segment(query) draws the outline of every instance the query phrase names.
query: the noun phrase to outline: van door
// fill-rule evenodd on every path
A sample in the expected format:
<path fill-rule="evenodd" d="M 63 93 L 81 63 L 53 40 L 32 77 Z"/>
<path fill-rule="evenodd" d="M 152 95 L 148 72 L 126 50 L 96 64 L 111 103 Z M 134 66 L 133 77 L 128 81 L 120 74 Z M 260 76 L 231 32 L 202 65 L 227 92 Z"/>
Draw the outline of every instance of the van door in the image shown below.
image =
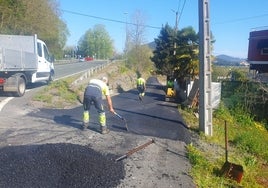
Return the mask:
<path fill-rule="evenodd" d="M 38 40 L 37 44 L 38 58 L 38 65 L 37 76 L 36 74 L 37 79 L 40 78 L 44 77 L 48 78 L 50 74 L 50 64 L 51 64 L 49 60 L 49 53 L 45 44 L 39 40 Z"/>

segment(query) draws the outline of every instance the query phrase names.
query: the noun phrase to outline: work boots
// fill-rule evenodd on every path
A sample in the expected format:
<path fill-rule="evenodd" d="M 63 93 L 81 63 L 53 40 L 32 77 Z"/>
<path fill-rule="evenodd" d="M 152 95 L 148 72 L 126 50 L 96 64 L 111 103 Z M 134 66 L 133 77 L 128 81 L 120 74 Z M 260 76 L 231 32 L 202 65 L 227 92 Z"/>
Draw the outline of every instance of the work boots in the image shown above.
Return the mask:
<path fill-rule="evenodd" d="M 111 131 L 106 127 L 108 126 L 101 126 L 101 134 L 107 134 Z"/>
<path fill-rule="evenodd" d="M 88 128 L 89 123 L 85 123 L 83 122 L 81 129 L 84 130 Z"/>

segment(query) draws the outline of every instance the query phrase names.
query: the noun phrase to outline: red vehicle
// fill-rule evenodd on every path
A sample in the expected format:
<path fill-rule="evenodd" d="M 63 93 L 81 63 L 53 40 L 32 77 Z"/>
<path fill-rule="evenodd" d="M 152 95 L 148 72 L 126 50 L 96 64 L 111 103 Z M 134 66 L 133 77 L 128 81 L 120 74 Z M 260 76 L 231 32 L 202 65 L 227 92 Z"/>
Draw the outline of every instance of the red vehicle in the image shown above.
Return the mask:
<path fill-rule="evenodd" d="M 93 57 L 88 57 L 90 56 L 86 57 L 85 56 L 85 61 L 92 61 L 93 59 Z"/>
<path fill-rule="evenodd" d="M 248 53 L 248 61 L 250 65 L 250 70 L 254 70 L 258 72 L 259 73 L 268 73 L 268 30 L 267 28 L 262 30 L 257 30 L 250 32 L 249 38 Z"/>

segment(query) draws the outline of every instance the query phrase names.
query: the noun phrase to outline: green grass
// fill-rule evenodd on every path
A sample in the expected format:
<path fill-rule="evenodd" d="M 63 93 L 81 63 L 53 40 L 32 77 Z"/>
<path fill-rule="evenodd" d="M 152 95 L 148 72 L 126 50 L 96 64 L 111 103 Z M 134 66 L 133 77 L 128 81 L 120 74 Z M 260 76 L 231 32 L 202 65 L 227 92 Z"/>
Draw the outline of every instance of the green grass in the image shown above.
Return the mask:
<path fill-rule="evenodd" d="M 46 107 L 61 108 L 77 103 L 77 98 L 78 96 L 75 91 L 70 90 L 70 83 L 76 78 L 69 78 L 67 79 L 55 81 L 50 84 L 35 95 L 33 98 L 34 101 L 38 101 L 43 103 Z"/>
<path fill-rule="evenodd" d="M 187 146 L 188 154 L 189 159 L 192 165 L 191 175 L 193 176 L 194 180 L 198 187 L 256 187 L 258 188 L 267 187 L 267 181 L 265 181 L 268 177 L 268 132 L 263 123 L 254 121 L 252 117 L 244 112 L 243 110 L 238 108 L 231 111 L 222 105 L 213 114 L 213 136 L 207 136 L 203 133 L 198 131 L 198 120 L 194 115 L 192 110 L 185 110 L 179 109 L 186 122 L 187 125 L 195 124 L 190 128 L 199 134 L 201 140 L 209 146 L 213 145 L 220 147 L 223 155 L 219 156 L 218 152 L 214 151 L 212 146 L 211 151 L 210 151 L 191 144 Z M 220 176 L 219 172 L 225 161 L 224 146 L 224 125 L 226 119 L 228 129 L 229 151 L 229 161 L 232 163 L 242 165 L 244 169 L 242 181 L 239 185 L 237 182 Z"/>
<path fill-rule="evenodd" d="M 198 188 L 199 187 L 248 187 L 261 188 L 268 187 L 268 138 L 267 123 L 264 119 L 263 122 L 257 122 L 255 114 L 236 101 L 242 100 L 237 91 L 229 87 L 229 91 L 233 94 L 223 98 L 220 107 L 213 112 L 213 136 L 207 136 L 202 132 L 199 131 L 199 121 L 195 114 L 196 109 L 179 108 L 180 113 L 188 126 L 190 126 L 190 130 L 194 131 L 199 137 L 202 144 L 198 144 L 192 143 L 187 146 L 188 153 L 188 157 L 192 165 L 191 174 Z M 228 161 L 235 164 L 242 165 L 244 170 L 242 180 L 240 184 L 233 180 L 220 176 L 220 171 L 225 161 L 225 131 L 224 127 L 226 121 L 228 129 Z M 230 74 L 231 71 L 237 73 L 236 77 L 242 80 L 242 81 L 246 79 L 248 74 L 248 68 L 242 67 L 214 67 L 213 68 L 213 81 L 215 81 L 219 78 L 231 79 L 225 77 Z"/>

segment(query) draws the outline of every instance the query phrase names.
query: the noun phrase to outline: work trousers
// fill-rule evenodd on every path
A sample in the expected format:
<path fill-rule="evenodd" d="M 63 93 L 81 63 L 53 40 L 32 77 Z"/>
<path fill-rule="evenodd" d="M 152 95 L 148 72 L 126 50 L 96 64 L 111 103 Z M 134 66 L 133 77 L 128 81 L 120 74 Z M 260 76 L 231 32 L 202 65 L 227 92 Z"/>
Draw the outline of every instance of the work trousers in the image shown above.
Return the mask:
<path fill-rule="evenodd" d="M 143 85 L 138 85 L 137 88 L 138 91 L 140 96 L 144 96 L 145 92 L 145 89 Z"/>
<path fill-rule="evenodd" d="M 91 105 L 94 105 L 97 110 L 97 111 L 99 115 L 99 122 L 101 126 L 106 126 L 106 117 L 103 102 L 102 97 L 89 96 L 85 95 L 84 97 L 83 106 L 84 108 L 83 121 L 85 124 L 89 123 L 90 115 L 90 113 L 89 113 Z"/>

